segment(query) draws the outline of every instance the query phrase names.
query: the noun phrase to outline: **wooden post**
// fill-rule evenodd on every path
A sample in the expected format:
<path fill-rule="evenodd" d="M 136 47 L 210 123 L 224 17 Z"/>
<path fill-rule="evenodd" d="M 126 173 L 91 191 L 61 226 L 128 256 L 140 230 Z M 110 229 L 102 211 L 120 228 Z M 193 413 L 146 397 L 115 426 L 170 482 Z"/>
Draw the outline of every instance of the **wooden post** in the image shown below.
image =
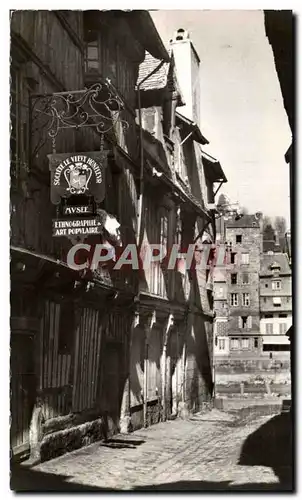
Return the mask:
<path fill-rule="evenodd" d="M 144 330 L 145 332 L 145 345 L 144 368 L 144 387 L 143 394 L 144 392 L 143 411 L 143 415 L 144 427 L 147 427 L 147 410 L 148 388 L 148 361 L 149 347 L 150 335 L 153 327 L 156 322 L 156 313 L 154 310 L 152 316 L 148 318 L 147 323 Z"/>
<path fill-rule="evenodd" d="M 162 355 L 162 399 L 163 415 L 163 419 L 165 422 L 167 415 L 167 406 L 166 402 L 167 394 L 166 396 L 167 380 L 167 348 L 169 336 L 169 334 L 171 327 L 174 323 L 174 318 L 172 314 L 170 314 L 164 328 L 163 354 Z"/>
<path fill-rule="evenodd" d="M 125 360 L 127 371 L 124 389 L 123 401 L 121 413 L 120 424 L 120 429 L 121 433 L 129 433 L 131 430 L 131 384 L 130 380 L 131 374 L 131 349 L 133 334 L 134 329 L 138 326 L 139 322 L 139 314 L 136 312 L 130 328 L 127 346 L 125 350 Z"/>

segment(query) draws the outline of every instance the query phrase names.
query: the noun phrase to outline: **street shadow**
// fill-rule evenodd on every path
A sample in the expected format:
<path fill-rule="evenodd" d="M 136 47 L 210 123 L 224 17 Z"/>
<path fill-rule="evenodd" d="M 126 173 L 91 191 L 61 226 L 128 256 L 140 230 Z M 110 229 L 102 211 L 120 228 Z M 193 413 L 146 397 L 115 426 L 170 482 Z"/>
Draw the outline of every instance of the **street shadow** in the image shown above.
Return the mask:
<path fill-rule="evenodd" d="M 208 481 L 180 481 L 156 485 L 149 485 L 138 487 L 130 492 L 147 492 L 162 491 L 169 492 L 186 491 L 191 492 L 196 491 L 209 491 L 216 492 L 214 491 L 225 492 L 237 492 L 239 493 L 243 491 L 253 492 L 262 491 L 272 491 L 276 492 L 287 491 L 293 491 L 289 488 L 287 488 L 279 483 L 249 483 L 234 485 L 229 481 L 214 482 Z"/>
<path fill-rule="evenodd" d="M 63 492 L 70 491 L 77 492 L 94 491 L 113 491 L 115 489 L 95 487 L 93 486 L 67 482 L 70 476 L 66 476 L 41 472 L 23 467 L 15 464 L 11 469 L 10 489 L 16 492 Z"/>
<path fill-rule="evenodd" d="M 101 447 L 113 448 L 120 449 L 129 448 L 134 449 L 138 446 L 146 442 L 144 441 L 146 440 L 136 440 L 112 438 L 105 441 L 100 444 Z"/>
<path fill-rule="evenodd" d="M 68 481 L 72 476 L 68 476 L 46 473 L 17 466 L 12 471 L 10 489 L 18 493 L 27 492 L 69 492 L 69 491 L 82 493 L 86 491 L 89 492 L 99 492 L 103 491 L 110 492 L 120 492 L 124 491 L 120 489 L 92 486 Z M 161 491 L 171 492 L 184 491 L 203 491 L 238 492 L 247 491 L 251 492 L 262 491 L 272 491 L 276 492 L 287 491 L 293 491 L 289 486 L 282 483 L 251 483 L 232 485 L 230 481 L 213 482 L 211 481 L 178 481 L 164 484 L 138 486 L 126 491 L 134 493 Z"/>
<path fill-rule="evenodd" d="M 242 447 L 238 465 L 261 466 L 271 467 L 278 478 L 279 478 L 280 484 L 286 488 L 293 488 L 294 480 L 292 459 L 293 455 L 292 440 L 292 425 L 293 425 L 291 412 L 277 414 L 276 415 L 247 437 Z"/>

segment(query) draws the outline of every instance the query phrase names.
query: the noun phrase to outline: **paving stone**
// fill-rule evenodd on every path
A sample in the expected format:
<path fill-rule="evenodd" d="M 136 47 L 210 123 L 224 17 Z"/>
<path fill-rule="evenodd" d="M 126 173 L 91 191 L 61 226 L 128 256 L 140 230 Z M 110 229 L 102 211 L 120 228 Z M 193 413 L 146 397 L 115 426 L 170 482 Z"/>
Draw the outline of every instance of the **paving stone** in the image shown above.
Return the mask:
<path fill-rule="evenodd" d="M 244 489 L 259 487 L 265 489 L 269 487 L 278 490 L 280 483 L 272 467 L 257 465 L 240 465 L 239 460 L 242 446 L 246 438 L 271 419 L 273 415 L 256 416 L 244 426 L 240 420 L 239 414 L 223 412 L 215 409 L 207 413 L 198 414 L 188 420 L 178 419 L 157 424 L 149 428 L 136 431 L 129 435 L 114 436 L 116 440 L 124 440 L 125 448 L 106 447 L 100 442 L 34 467 L 33 471 L 64 476 L 68 476 L 65 482 L 97 488 L 112 488 L 116 490 L 132 490 L 146 487 L 164 489 L 170 488 L 176 490 L 178 486 L 182 489 L 223 489 L 244 487 Z M 127 447 L 126 441 L 139 441 L 132 448 Z"/>

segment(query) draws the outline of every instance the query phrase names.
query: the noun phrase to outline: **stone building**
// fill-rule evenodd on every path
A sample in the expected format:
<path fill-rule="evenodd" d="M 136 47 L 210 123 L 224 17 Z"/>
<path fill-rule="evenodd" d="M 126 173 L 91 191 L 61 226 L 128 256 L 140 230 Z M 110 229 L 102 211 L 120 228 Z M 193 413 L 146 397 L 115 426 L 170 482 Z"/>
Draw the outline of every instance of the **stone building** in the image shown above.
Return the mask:
<path fill-rule="evenodd" d="M 192 242 L 215 241 L 214 215 L 209 208 L 214 199 L 214 184 L 226 181 L 220 164 L 200 147 L 208 143 L 195 120 L 180 113 L 184 103 L 184 92 L 176 65 L 177 46 L 172 44 L 170 55 L 166 50 L 147 11 L 14 11 L 11 22 L 11 257 L 11 448 L 14 458 L 30 455 L 32 460 L 44 460 L 120 431 L 126 432 L 164 420 L 171 415 L 196 410 L 212 402 L 212 338 L 213 308 L 210 276 L 206 270 L 168 270 L 165 262 L 155 262 L 151 268 L 134 270 L 126 266 L 118 271 L 104 265 L 93 271 L 72 269 L 66 265 L 66 255 L 74 243 L 67 238 L 53 236 L 53 221 L 58 221 L 67 206 L 65 198 L 56 207 L 51 201 L 50 178 L 48 156 L 82 154 L 87 151 L 100 156 L 104 174 L 104 197 L 99 203 L 87 199 L 83 204 L 105 217 L 101 224 L 101 233 L 82 240 L 93 247 L 100 242 L 109 244 L 110 248 L 131 243 L 141 249 L 144 244 L 161 244 L 168 249 L 173 242 L 185 246 Z M 68 104 L 71 119 L 52 139 L 47 132 L 50 108 L 59 121 L 67 115 L 56 114 L 59 100 Z M 113 124 L 104 134 L 95 121 L 101 115 L 103 123 Z M 84 128 L 87 107 L 91 102 L 95 113 Z M 75 97 L 80 98 L 88 96 L 77 109 L 80 113 L 74 115 Z M 120 228 L 119 242 L 105 220 Z M 188 62 L 194 51 L 190 40 L 186 36 Z M 85 267 L 86 255 L 79 254 L 77 264 Z M 100 95 L 103 104 L 95 108 L 96 95 Z M 195 64 L 195 79 L 199 71 Z"/>
<path fill-rule="evenodd" d="M 234 216 L 226 217 L 223 224 L 218 224 L 219 229 L 223 226 L 224 230 L 220 237 L 220 242 L 224 241 L 226 252 L 225 262 L 215 268 L 214 277 L 214 309 L 215 313 L 214 330 L 214 365 L 215 395 L 219 397 L 237 396 L 254 397 L 263 397 L 264 394 L 290 396 L 290 375 L 289 342 L 286 333 L 291 324 L 291 280 L 289 262 L 286 254 L 263 251 L 262 228 L 262 214 L 245 215 L 240 218 Z"/>
<path fill-rule="evenodd" d="M 290 344 L 286 333 L 292 324 L 292 290 L 291 271 L 287 254 L 277 253 L 268 253 L 261 256 L 260 283 L 260 330 L 262 341 L 262 354 L 275 359 L 289 359 L 289 352 Z"/>
<path fill-rule="evenodd" d="M 261 347 L 259 324 L 259 283 L 260 261 L 262 249 L 262 217 L 260 213 L 255 215 L 245 215 L 237 221 L 234 216 L 224 222 L 225 231 L 224 238 L 228 254 L 225 266 L 217 268 L 215 272 L 214 300 L 215 300 L 214 308 L 216 312 L 215 325 L 215 356 L 243 357 L 252 353 L 258 353 Z"/>

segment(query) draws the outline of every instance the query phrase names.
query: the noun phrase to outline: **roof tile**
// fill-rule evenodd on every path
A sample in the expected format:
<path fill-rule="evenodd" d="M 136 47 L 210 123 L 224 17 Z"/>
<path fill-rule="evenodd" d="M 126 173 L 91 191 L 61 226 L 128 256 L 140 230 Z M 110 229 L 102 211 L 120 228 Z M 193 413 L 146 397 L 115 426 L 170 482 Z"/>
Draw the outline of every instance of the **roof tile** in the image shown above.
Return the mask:
<path fill-rule="evenodd" d="M 145 91 L 150 90 L 156 90 L 160 89 L 165 88 L 168 82 L 168 76 L 170 65 L 170 63 L 164 63 L 157 72 L 156 72 L 142 84 L 140 88 Z M 140 64 L 139 69 L 139 73 L 137 81 L 137 85 L 154 70 L 160 64 L 160 60 L 156 59 L 152 56 L 146 51 L 144 61 Z"/>
<path fill-rule="evenodd" d="M 280 265 L 280 272 L 281 274 L 286 273 L 291 273 L 291 271 L 287 254 L 283 253 L 275 253 L 271 254 L 266 254 L 262 255 L 261 260 L 261 274 L 272 274 L 271 265 L 276 263 Z"/>

